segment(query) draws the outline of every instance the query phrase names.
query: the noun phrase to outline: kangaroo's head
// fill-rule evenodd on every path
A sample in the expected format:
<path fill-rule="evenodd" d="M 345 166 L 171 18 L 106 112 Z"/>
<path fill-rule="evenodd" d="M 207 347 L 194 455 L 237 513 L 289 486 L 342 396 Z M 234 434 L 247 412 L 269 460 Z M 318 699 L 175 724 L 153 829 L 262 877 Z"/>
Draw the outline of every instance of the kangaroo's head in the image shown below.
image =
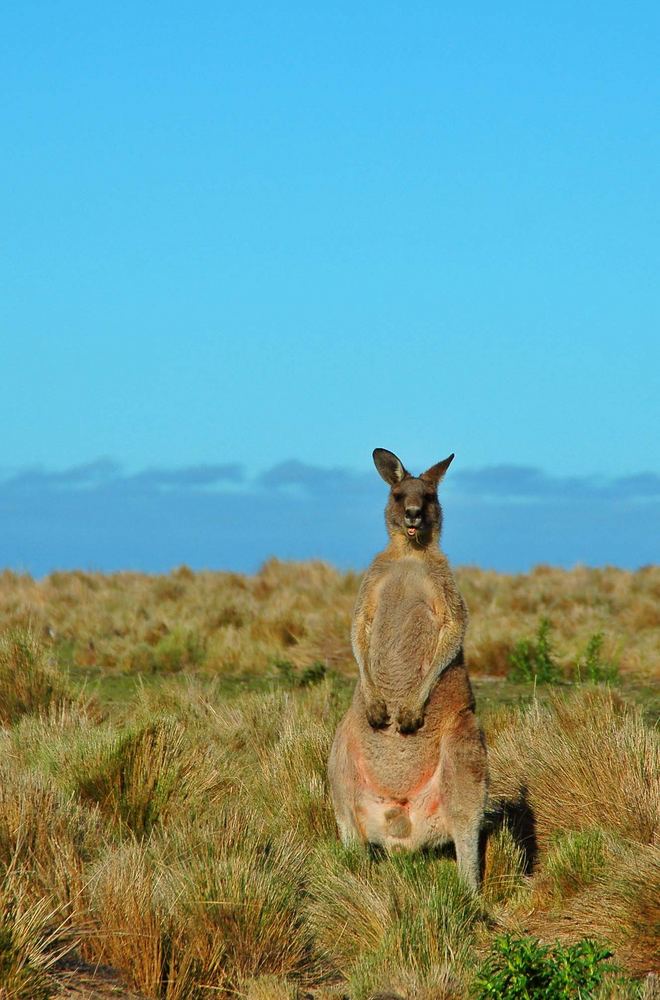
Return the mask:
<path fill-rule="evenodd" d="M 385 514 L 386 525 L 390 538 L 404 538 L 413 549 L 423 548 L 433 541 L 437 541 L 441 531 L 442 513 L 437 494 L 438 485 L 454 457 L 453 453 L 446 459 L 432 466 L 418 477 L 413 476 L 408 472 L 395 454 L 385 449 L 378 448 L 373 451 L 374 462 L 380 475 L 391 487 Z"/>

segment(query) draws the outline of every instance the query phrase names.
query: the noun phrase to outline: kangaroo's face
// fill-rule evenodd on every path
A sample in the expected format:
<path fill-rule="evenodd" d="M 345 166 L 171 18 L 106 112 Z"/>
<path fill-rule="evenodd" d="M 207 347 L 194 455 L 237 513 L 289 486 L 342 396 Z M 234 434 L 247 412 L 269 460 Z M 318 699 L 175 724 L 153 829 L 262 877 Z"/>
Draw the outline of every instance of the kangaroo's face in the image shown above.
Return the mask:
<path fill-rule="evenodd" d="M 422 544 L 430 539 L 433 533 L 439 531 L 441 511 L 436 488 L 421 478 L 409 476 L 391 488 L 386 510 L 386 522 L 389 532 L 403 534 L 414 544 Z"/>
<path fill-rule="evenodd" d="M 424 547 L 440 533 L 442 513 L 437 494 L 437 487 L 453 458 L 453 454 L 417 477 L 409 474 L 395 454 L 384 449 L 376 449 L 373 454 L 375 465 L 380 475 L 391 487 L 388 502 L 385 509 L 386 526 L 390 537 L 403 536 L 412 547 Z"/>

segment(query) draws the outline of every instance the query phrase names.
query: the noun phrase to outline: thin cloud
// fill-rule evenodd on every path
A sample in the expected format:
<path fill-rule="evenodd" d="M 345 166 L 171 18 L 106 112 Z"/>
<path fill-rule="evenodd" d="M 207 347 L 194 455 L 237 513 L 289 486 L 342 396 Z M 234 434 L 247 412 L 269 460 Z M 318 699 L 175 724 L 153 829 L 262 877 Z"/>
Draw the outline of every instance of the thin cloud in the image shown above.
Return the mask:
<path fill-rule="evenodd" d="M 46 470 L 40 466 L 30 467 L 12 475 L 0 484 L 0 488 L 14 490 L 31 490 L 65 488 L 75 488 L 93 486 L 112 481 L 121 475 L 121 465 L 110 459 L 102 458 L 91 462 L 74 466 L 67 469 L 58 471 Z"/>
<path fill-rule="evenodd" d="M 482 500 L 510 501 L 578 500 L 632 500 L 660 498 L 660 475 L 648 472 L 626 477 L 610 478 L 603 476 L 553 476 L 538 468 L 511 464 L 468 470 L 451 470 L 442 487 L 443 494 L 469 497 Z M 293 460 L 276 465 L 259 476 L 256 482 L 257 487 L 280 490 L 293 490 L 301 493 L 333 495 L 347 492 L 364 494 L 383 493 L 385 486 L 374 471 L 359 473 L 343 468 L 329 469 Z"/>
<path fill-rule="evenodd" d="M 354 472 L 345 468 L 337 468 L 329 469 L 304 463 L 296 460 L 290 460 L 276 465 L 259 476 L 257 482 L 260 487 L 279 489 L 296 488 L 313 494 L 326 493 L 334 494 L 339 491 L 362 492 L 369 489 L 373 477 L 367 474 Z"/>
<path fill-rule="evenodd" d="M 116 492 L 125 489 L 159 490 L 164 488 L 188 490 L 214 486 L 223 483 L 241 483 L 244 479 L 243 467 L 236 463 L 199 465 L 175 469 L 153 468 L 132 474 L 125 474 L 119 464 L 109 459 L 99 460 L 59 471 L 48 471 L 40 467 L 29 468 L 12 475 L 0 484 L 0 491 L 30 493 L 34 495 L 42 493 L 99 489 L 111 489 Z"/>
<path fill-rule="evenodd" d="M 41 575 L 58 568 L 134 569 L 161 572 L 184 562 L 193 567 L 252 571 L 270 556 L 299 559 L 322 558 L 344 567 L 364 567 L 386 541 L 382 514 L 388 490 L 374 470 L 327 469 L 295 461 L 280 463 L 257 477 L 248 478 L 240 465 L 228 463 L 192 466 L 180 469 L 156 468 L 128 474 L 108 458 L 60 471 L 29 468 L 0 482 L 0 565 Z M 541 561 L 569 567 L 577 562 L 635 567 L 658 560 L 657 524 L 660 516 L 660 477 L 649 472 L 620 478 L 551 476 L 535 468 L 509 465 L 477 470 L 451 471 L 442 487 L 445 527 L 443 547 L 453 562 L 476 564 L 502 570 L 522 571 Z M 237 523 L 236 496 L 241 498 L 241 519 Z"/>
<path fill-rule="evenodd" d="M 117 462 L 107 458 L 57 471 L 34 467 L 22 470 L 0 482 L 0 493 L 19 492 L 34 494 L 99 489 L 158 492 L 164 489 L 184 492 L 209 489 L 219 492 L 229 485 L 233 494 L 238 486 L 252 493 L 273 491 L 294 493 L 299 496 L 380 495 L 386 489 L 374 470 L 358 472 L 344 468 L 326 468 L 294 460 L 279 463 L 252 479 L 247 478 L 243 466 L 237 463 L 205 464 L 180 468 L 149 468 L 136 473 L 125 473 Z M 603 476 L 554 476 L 534 467 L 513 465 L 500 465 L 478 469 L 451 471 L 442 487 L 442 494 L 497 502 L 557 500 L 660 500 L 660 475 L 649 472 L 623 477 L 611 478 Z"/>
<path fill-rule="evenodd" d="M 482 469 L 457 471 L 447 482 L 447 489 L 456 494 L 482 499 L 539 501 L 552 499 L 566 501 L 579 500 L 635 500 L 660 498 L 660 476 L 653 473 L 642 473 L 632 476 L 613 478 L 598 476 L 553 476 L 533 467 L 509 465 L 501 465 Z"/>
<path fill-rule="evenodd" d="M 222 482 L 240 483 L 244 481 L 244 472 L 241 465 L 235 463 L 220 465 L 202 465 L 186 467 L 178 469 L 148 469 L 126 478 L 127 482 L 142 484 L 146 486 L 193 488 L 212 486 Z"/>
<path fill-rule="evenodd" d="M 660 497 L 660 476 L 653 473 L 641 473 L 636 475 L 620 478 L 613 481 L 613 487 L 615 492 L 621 496 L 630 497 L 656 499 Z"/>

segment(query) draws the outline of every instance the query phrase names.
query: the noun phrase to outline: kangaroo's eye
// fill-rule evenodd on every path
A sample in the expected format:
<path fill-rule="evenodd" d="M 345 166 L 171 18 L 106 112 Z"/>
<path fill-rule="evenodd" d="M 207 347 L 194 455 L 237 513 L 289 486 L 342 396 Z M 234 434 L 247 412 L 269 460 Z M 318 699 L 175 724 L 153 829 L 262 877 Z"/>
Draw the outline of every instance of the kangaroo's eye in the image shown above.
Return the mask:
<path fill-rule="evenodd" d="M 401 500 L 402 496 L 402 492 L 393 492 L 393 498 L 397 501 Z"/>
<path fill-rule="evenodd" d="M 435 493 L 429 493 L 425 494 L 425 500 L 428 501 L 433 501 L 437 498 L 436 497 Z"/>

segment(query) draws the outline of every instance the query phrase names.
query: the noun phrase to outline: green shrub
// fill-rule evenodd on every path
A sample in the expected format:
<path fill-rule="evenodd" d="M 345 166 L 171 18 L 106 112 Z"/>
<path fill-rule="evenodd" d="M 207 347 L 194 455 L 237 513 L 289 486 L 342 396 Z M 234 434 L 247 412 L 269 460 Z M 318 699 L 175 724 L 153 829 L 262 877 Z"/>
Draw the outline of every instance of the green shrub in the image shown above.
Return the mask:
<path fill-rule="evenodd" d="M 600 943 L 586 938 L 568 947 L 557 943 L 551 946 L 541 944 L 535 937 L 517 938 L 506 934 L 496 938 L 475 980 L 475 1000 L 564 1000 L 593 996 L 594 990 L 603 984 L 606 975 L 614 971 L 609 961 L 612 953 Z"/>
<path fill-rule="evenodd" d="M 275 658 L 272 663 L 277 675 L 277 681 L 285 687 L 292 689 L 313 686 L 323 680 L 327 672 L 325 664 L 320 661 L 315 661 L 307 667 L 301 670 L 297 670 L 292 662 L 286 659 Z"/>
<path fill-rule="evenodd" d="M 550 638 L 551 622 L 546 618 L 541 618 L 535 640 L 526 638 L 518 641 L 510 655 L 511 668 L 509 678 L 515 681 L 535 681 L 539 683 L 557 683 L 561 678 L 561 671 L 554 657 L 554 652 Z"/>
<path fill-rule="evenodd" d="M 295 668 L 292 662 L 286 659 L 276 658 L 271 662 L 276 674 L 277 681 L 284 686 L 292 688 L 296 685 L 296 673 Z"/>
<path fill-rule="evenodd" d="M 319 661 L 315 661 L 303 670 L 300 675 L 299 684 L 302 687 L 312 686 L 323 680 L 326 675 L 327 669 L 324 663 Z"/>
<path fill-rule="evenodd" d="M 601 655 L 604 641 L 604 635 L 601 631 L 591 636 L 582 655 L 578 660 L 576 667 L 576 677 L 577 681 L 587 680 L 593 683 L 616 683 L 620 677 L 617 663 L 604 660 Z"/>

